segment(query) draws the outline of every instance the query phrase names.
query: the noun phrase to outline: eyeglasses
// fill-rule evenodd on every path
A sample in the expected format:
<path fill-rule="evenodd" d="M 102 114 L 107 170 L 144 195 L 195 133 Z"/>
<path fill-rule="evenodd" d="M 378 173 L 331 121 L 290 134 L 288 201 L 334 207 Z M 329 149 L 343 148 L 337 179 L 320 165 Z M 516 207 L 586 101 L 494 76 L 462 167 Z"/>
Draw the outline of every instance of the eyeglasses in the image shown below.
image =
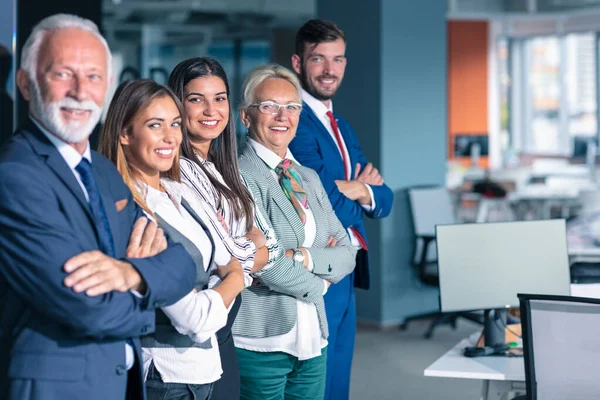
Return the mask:
<path fill-rule="evenodd" d="M 298 103 L 279 104 L 272 101 L 264 101 L 257 104 L 252 104 L 248 107 L 257 107 L 260 112 L 264 114 L 277 115 L 282 107 L 285 112 L 290 116 L 295 116 L 299 115 L 302 109 L 302 105 Z"/>

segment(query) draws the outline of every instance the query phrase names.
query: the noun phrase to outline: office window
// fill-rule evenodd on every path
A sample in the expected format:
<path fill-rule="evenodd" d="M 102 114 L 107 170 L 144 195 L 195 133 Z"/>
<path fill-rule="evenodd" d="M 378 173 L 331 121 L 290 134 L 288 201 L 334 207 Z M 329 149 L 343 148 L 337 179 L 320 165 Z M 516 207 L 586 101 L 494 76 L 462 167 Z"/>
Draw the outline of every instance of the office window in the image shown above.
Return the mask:
<path fill-rule="evenodd" d="M 571 34 L 566 36 L 565 75 L 565 86 L 567 106 L 567 130 L 570 137 L 588 137 L 595 136 L 597 132 L 596 80 L 595 37 L 594 32 L 584 34 Z"/>
<path fill-rule="evenodd" d="M 542 155 L 582 156 L 590 139 L 597 138 L 598 132 L 597 76 L 599 67 L 597 63 L 598 51 L 598 33 L 594 32 L 560 35 L 508 39 L 503 37 L 497 42 L 499 89 L 501 146 L 503 151 L 510 149 L 520 152 Z"/>
<path fill-rule="evenodd" d="M 511 125 L 510 114 L 511 85 L 510 66 L 510 55 L 509 40 L 505 38 L 497 41 L 497 47 L 499 82 L 500 110 L 500 134 L 501 148 L 503 151 L 507 149 L 511 146 L 510 133 L 510 123 Z"/>
<path fill-rule="evenodd" d="M 538 37 L 527 40 L 525 48 L 527 83 L 527 102 L 525 132 L 524 131 L 526 150 L 531 152 L 549 154 L 561 152 L 560 127 L 559 113 L 561 104 L 560 97 L 560 45 L 558 37 Z"/>

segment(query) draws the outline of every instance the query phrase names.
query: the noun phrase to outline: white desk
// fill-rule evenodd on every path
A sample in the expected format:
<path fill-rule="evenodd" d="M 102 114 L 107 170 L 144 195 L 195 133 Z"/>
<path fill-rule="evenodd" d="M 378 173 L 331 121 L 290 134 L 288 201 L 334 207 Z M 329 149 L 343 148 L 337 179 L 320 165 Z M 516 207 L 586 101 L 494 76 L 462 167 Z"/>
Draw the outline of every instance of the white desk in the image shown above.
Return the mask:
<path fill-rule="evenodd" d="M 476 333 L 464 339 L 449 351 L 437 360 L 424 371 L 424 376 L 483 380 L 481 400 L 496 400 L 507 399 L 508 392 L 518 392 L 524 395 L 525 389 L 525 377 L 523 357 L 498 357 L 494 356 L 471 358 L 463 356 L 464 347 L 474 346 L 480 334 Z"/>
<path fill-rule="evenodd" d="M 463 349 L 470 346 L 474 346 L 481 333 L 478 332 L 460 342 L 432 364 L 424 372 L 424 376 L 437 377 L 471 379 L 483 380 L 481 400 L 507 400 L 513 397 L 507 397 L 510 392 L 525 393 L 525 381 L 524 362 L 522 357 L 500 357 L 496 356 L 469 358 L 463 355 Z M 571 286 L 571 294 L 574 296 L 600 298 L 600 284 L 576 284 Z"/>
<path fill-rule="evenodd" d="M 568 255 L 570 256 L 583 257 L 600 258 L 600 247 L 596 246 L 580 246 L 574 245 L 572 246 L 568 246 Z"/>
<path fill-rule="evenodd" d="M 517 219 L 524 219 L 528 211 L 533 211 L 535 219 L 550 219 L 550 210 L 553 205 L 559 205 L 565 209 L 572 204 L 577 204 L 579 193 L 579 189 L 575 188 L 560 188 L 550 187 L 544 184 L 531 184 L 521 188 L 517 191 L 509 194 L 507 199 L 517 207 Z"/>

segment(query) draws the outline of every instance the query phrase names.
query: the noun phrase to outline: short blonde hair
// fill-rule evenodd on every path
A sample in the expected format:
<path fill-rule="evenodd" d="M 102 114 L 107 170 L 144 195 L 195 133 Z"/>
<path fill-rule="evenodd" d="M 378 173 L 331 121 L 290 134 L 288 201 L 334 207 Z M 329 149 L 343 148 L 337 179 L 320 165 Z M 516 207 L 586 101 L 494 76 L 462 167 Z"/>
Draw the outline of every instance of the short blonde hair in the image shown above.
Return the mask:
<path fill-rule="evenodd" d="M 271 63 L 266 65 L 260 66 L 251 71 L 246 77 L 243 84 L 242 89 L 241 108 L 245 109 L 255 102 L 255 93 L 258 86 L 266 80 L 272 78 L 278 78 L 286 80 L 294 86 L 298 94 L 298 100 L 301 102 L 302 95 L 300 82 L 295 74 L 287 68 L 275 63 Z"/>

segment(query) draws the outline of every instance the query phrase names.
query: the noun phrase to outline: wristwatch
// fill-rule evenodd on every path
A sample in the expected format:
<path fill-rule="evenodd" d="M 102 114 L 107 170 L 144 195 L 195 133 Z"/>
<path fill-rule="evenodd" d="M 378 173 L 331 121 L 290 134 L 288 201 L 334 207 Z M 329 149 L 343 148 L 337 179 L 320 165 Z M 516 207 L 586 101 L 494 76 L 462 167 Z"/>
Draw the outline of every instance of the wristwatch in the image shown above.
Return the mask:
<path fill-rule="evenodd" d="M 303 252 L 299 249 L 295 249 L 293 255 L 293 260 L 302 264 L 304 264 L 305 257 Z"/>

